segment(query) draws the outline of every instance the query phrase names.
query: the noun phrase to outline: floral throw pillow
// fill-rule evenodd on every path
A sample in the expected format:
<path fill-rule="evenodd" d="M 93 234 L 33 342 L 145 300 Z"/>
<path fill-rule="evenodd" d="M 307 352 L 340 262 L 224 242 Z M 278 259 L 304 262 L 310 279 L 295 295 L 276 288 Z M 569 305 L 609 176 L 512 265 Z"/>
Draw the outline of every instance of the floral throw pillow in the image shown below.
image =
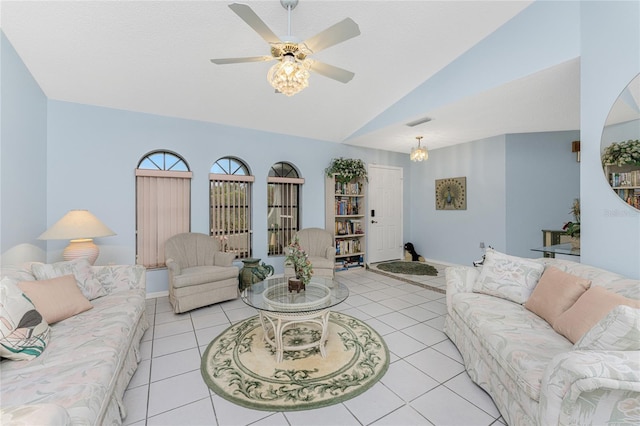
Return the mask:
<path fill-rule="evenodd" d="M 477 293 L 482 293 L 506 299 L 521 304 L 525 303 L 534 289 L 544 270 L 544 264 L 532 260 L 508 255 L 489 249 L 486 253 L 482 270 L 473 286 L 473 291 Z"/>
<path fill-rule="evenodd" d="M 8 278 L 3 278 L 0 282 L 0 356 L 6 358 L 14 360 L 28 360 L 39 356 L 45 349 L 50 337 L 50 328 L 48 324 L 38 312 L 32 303 L 22 292 L 14 281 Z"/>
<path fill-rule="evenodd" d="M 634 351 L 640 351 L 640 309 L 635 309 L 629 306 L 624 305 L 620 305 L 615 308 L 594 326 L 575 344 L 573 349 L 578 350 L 611 350 Z"/>
<path fill-rule="evenodd" d="M 38 280 L 47 280 L 71 274 L 75 277 L 77 284 L 85 297 L 90 300 L 106 295 L 106 292 L 93 271 L 89 262 L 86 258 L 80 258 L 69 261 L 60 262 L 52 264 L 44 264 L 40 263 L 32 265 L 32 272 Z"/>

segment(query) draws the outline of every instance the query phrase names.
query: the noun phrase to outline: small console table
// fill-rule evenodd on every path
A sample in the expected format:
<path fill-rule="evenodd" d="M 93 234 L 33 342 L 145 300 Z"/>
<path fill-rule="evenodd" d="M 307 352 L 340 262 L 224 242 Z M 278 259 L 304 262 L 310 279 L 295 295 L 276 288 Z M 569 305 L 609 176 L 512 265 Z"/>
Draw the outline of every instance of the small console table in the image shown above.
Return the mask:
<path fill-rule="evenodd" d="M 573 248 L 571 243 L 566 243 L 562 244 L 558 244 L 540 247 L 531 249 L 533 251 L 541 252 L 545 253 L 545 257 L 549 257 L 554 258 L 556 254 L 575 256 L 580 256 L 580 248 Z"/>

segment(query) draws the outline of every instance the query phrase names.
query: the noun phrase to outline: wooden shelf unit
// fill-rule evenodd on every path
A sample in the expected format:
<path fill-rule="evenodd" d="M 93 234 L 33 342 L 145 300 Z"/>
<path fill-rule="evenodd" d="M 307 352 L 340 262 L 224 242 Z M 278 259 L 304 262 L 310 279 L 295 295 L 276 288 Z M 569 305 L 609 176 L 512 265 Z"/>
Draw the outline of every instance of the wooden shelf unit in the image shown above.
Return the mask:
<path fill-rule="evenodd" d="M 613 190 L 623 201 L 639 210 L 640 208 L 640 165 L 625 165 L 621 166 L 613 165 L 605 165 L 605 172 L 608 180 Z"/>
<path fill-rule="evenodd" d="M 364 267 L 366 251 L 366 233 L 365 214 L 366 210 L 365 183 L 364 179 L 355 179 L 345 184 L 338 182 L 334 176 L 326 178 L 325 185 L 326 201 L 325 199 L 326 210 L 325 214 L 326 230 L 334 236 L 334 246 L 336 250 L 336 270 L 343 270 L 353 267 Z"/>

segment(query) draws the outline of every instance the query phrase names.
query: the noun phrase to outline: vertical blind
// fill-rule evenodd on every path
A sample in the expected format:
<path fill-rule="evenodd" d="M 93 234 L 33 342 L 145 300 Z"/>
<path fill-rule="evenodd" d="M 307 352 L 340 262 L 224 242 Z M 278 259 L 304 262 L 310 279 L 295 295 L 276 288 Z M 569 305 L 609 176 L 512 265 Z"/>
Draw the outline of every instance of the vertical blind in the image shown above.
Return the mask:
<path fill-rule="evenodd" d="M 237 258 L 246 258 L 251 257 L 252 249 L 251 190 L 254 177 L 246 175 L 228 175 L 211 173 L 210 177 L 210 197 L 211 201 L 210 228 L 211 235 L 219 239 L 221 250 L 228 252 L 235 253 Z"/>
<path fill-rule="evenodd" d="M 136 200 L 137 204 L 136 227 L 137 263 L 149 268 L 157 268 L 165 266 L 164 246 L 167 239 L 172 236 L 181 233 L 190 231 L 190 188 L 192 172 L 136 169 Z"/>
<path fill-rule="evenodd" d="M 294 235 L 299 229 L 299 194 L 300 186 L 304 183 L 304 179 L 300 178 L 275 177 L 271 176 L 267 179 L 268 185 L 268 197 L 267 216 L 269 232 L 268 255 L 278 255 L 284 253 L 284 249 L 291 241 Z"/>

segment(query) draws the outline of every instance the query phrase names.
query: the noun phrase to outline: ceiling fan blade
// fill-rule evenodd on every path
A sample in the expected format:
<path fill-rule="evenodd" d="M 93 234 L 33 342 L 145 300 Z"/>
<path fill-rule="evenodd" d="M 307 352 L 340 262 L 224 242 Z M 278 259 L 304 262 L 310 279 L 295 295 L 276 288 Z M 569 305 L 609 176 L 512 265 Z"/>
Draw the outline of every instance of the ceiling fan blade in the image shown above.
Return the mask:
<path fill-rule="evenodd" d="M 243 20 L 261 36 L 265 40 L 269 43 L 277 43 L 282 42 L 264 22 L 248 5 L 236 3 L 234 3 L 228 6 Z"/>
<path fill-rule="evenodd" d="M 314 61 L 310 68 L 313 71 L 319 74 L 324 76 L 338 81 L 344 83 L 348 83 L 355 75 L 354 73 L 341 68 L 330 65 L 322 62 Z"/>
<path fill-rule="evenodd" d="M 210 59 L 212 63 L 220 65 L 228 64 L 241 63 L 254 62 L 269 61 L 275 59 L 274 57 L 270 56 L 258 56 L 254 57 L 229 58 Z"/>
<path fill-rule="evenodd" d="M 312 52 L 316 53 L 322 50 L 357 36 L 361 34 L 358 26 L 351 18 L 347 18 L 313 36 L 305 41 L 303 42 Z"/>

